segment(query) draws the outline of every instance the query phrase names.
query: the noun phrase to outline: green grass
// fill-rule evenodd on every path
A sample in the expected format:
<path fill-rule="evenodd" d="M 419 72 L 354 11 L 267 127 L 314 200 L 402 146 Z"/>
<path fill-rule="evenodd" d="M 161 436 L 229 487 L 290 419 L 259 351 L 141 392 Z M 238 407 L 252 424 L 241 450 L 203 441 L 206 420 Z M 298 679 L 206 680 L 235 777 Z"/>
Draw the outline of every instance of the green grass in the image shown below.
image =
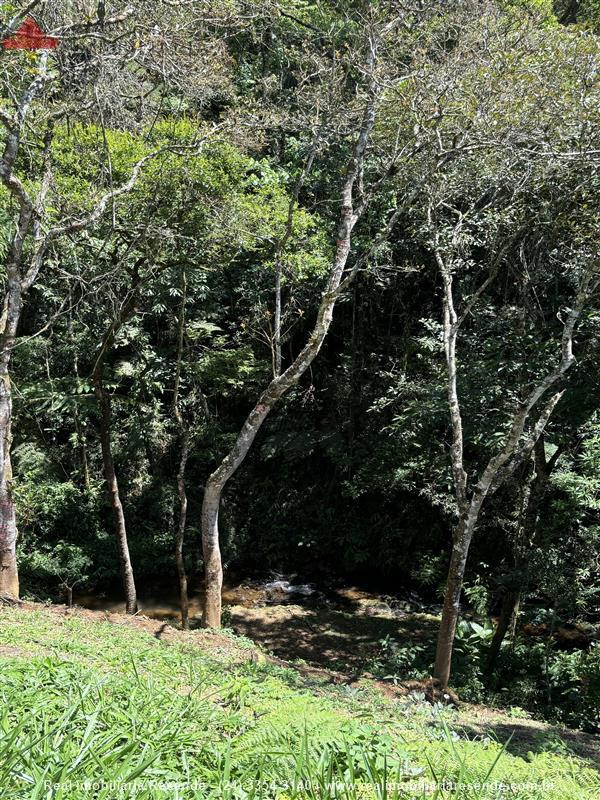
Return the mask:
<path fill-rule="evenodd" d="M 7 608 L 0 610 L 0 797 L 4 800 L 117 800 L 186 800 L 193 798 L 243 798 L 377 800 L 420 797 L 494 800 L 501 796 L 526 800 L 582 800 L 600 795 L 599 773 L 567 755 L 540 752 L 524 758 L 508 753 L 502 744 L 488 740 L 470 741 L 451 731 L 452 715 L 418 702 L 404 703 L 387 700 L 373 690 L 307 684 L 295 671 L 239 660 L 245 642 L 232 641 L 232 648 L 198 649 L 192 635 L 178 643 L 164 643 L 143 630 L 81 618 Z M 418 788 L 411 790 L 410 781 L 438 782 L 438 788 L 424 795 Z M 499 794 L 497 782 L 514 784 L 513 789 Z M 465 785 L 454 792 L 444 786 L 444 781 Z"/>

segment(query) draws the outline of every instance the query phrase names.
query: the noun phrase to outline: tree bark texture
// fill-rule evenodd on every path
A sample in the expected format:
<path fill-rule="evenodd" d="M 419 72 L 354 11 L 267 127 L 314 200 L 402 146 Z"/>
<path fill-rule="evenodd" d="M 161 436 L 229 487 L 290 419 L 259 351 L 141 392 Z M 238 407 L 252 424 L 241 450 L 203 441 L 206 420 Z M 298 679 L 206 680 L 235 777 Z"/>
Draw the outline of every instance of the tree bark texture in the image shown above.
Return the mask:
<path fill-rule="evenodd" d="M 468 514 L 459 521 L 454 532 L 450 563 L 445 591 L 441 622 L 438 634 L 435 664 L 434 669 L 434 677 L 439 681 L 442 688 L 446 688 L 449 683 L 453 645 L 458 620 L 460 612 L 460 601 L 469 549 L 477 516 Z"/>
<path fill-rule="evenodd" d="M 8 300 L 3 332 L 1 338 L 0 361 L 0 543 L 0 594 L 19 598 L 19 582 L 16 555 L 17 532 L 16 513 L 12 490 L 11 439 L 12 405 L 12 390 L 9 370 L 12 348 L 15 342 L 21 307 L 21 293 L 16 275 L 11 278 L 11 270 L 8 277 L 9 283 Z"/>

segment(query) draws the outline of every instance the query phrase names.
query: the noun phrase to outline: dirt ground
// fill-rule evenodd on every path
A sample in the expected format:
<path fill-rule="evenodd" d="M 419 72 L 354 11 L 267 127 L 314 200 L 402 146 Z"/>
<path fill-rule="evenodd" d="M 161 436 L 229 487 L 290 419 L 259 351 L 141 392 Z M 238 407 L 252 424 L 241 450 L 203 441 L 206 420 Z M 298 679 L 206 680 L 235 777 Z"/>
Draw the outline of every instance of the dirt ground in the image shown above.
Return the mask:
<path fill-rule="evenodd" d="M 323 666 L 357 677 L 365 671 L 381 641 L 389 636 L 418 643 L 431 642 L 435 633 L 436 617 L 410 609 L 406 602 L 402 608 L 395 608 L 391 598 L 386 602 L 381 595 L 370 593 L 354 587 L 341 587 L 305 596 L 266 590 L 264 582 L 243 582 L 223 588 L 224 624 L 255 642 L 277 657 L 289 661 L 300 659 L 317 666 Z M 146 617 L 176 624 L 179 618 L 177 596 L 140 599 L 140 612 Z M 88 609 L 120 614 L 124 613 L 124 605 L 121 601 L 100 595 L 84 595 L 75 598 L 75 603 Z M 199 628 L 202 611 L 202 594 L 194 591 L 190 597 L 190 623 L 192 628 Z"/>
<path fill-rule="evenodd" d="M 387 637 L 401 638 L 405 641 L 427 643 L 435 636 L 436 627 L 434 618 L 416 614 L 399 619 L 379 615 L 344 611 L 337 608 L 311 608 L 294 604 L 260 608 L 230 607 L 229 611 L 230 625 L 235 631 L 248 637 L 279 657 L 288 660 L 301 659 L 309 663 L 327 667 L 358 677 L 364 673 L 380 646 L 380 642 Z"/>

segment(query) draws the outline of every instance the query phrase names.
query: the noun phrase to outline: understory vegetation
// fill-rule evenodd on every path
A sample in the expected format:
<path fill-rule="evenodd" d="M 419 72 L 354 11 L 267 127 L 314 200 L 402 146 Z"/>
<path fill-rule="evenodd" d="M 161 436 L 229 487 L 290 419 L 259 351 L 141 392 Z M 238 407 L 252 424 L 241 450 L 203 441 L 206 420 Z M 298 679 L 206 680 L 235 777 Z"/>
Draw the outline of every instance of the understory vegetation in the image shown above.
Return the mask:
<path fill-rule="evenodd" d="M 451 797 L 493 799 L 503 792 L 529 800 L 587 800 L 600 790 L 599 774 L 570 752 L 569 746 L 549 731 L 522 743 L 498 741 L 494 733 L 478 736 L 466 733 L 455 710 L 430 705 L 418 696 L 390 701 L 369 686 L 337 686 L 301 677 L 296 671 L 249 659 L 252 645 L 231 635 L 189 633 L 176 640 L 161 641 L 147 631 L 127 625 L 36 610 L 3 609 L 0 633 L 0 695 L 2 699 L 0 758 L 3 797 L 19 800 L 36 798 L 169 800 L 195 798 L 334 799 Z"/>
<path fill-rule="evenodd" d="M 494 677 L 485 679 L 485 663 L 493 633 L 492 625 L 485 627 L 475 621 L 463 620 L 459 626 L 455 642 L 454 670 L 452 684 L 462 699 L 472 702 L 507 708 L 520 708 L 525 716 L 532 716 L 594 732 L 600 729 L 600 649 L 596 643 L 588 649 L 560 650 L 542 638 L 535 639 L 525 634 L 516 637 L 502 650 Z M 381 640 L 380 649 L 368 666 L 374 674 L 389 680 L 425 679 L 430 675 L 433 660 L 434 638 L 422 643 L 400 635 L 396 639 L 388 638 Z"/>

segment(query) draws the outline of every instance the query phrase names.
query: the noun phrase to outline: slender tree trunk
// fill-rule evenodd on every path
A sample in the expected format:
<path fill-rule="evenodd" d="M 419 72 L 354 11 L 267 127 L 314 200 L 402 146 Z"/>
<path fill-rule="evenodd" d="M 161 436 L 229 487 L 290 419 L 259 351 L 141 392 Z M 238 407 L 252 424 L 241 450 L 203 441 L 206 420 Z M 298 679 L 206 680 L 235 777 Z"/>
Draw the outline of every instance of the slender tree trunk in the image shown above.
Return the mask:
<path fill-rule="evenodd" d="M 505 592 L 502 602 L 498 623 L 490 645 L 485 671 L 488 676 L 493 673 L 502 644 L 511 626 L 515 620 L 519 604 L 521 594 L 520 590 L 509 590 Z"/>
<path fill-rule="evenodd" d="M 126 614 L 135 614 L 138 610 L 136 589 L 129 551 L 125 520 L 113 458 L 111 442 L 111 410 L 110 397 L 101 382 L 97 380 L 95 384 L 95 391 L 100 413 L 100 434 L 104 473 L 115 524 L 115 530 L 123 588 L 125 593 L 126 609 Z"/>
<path fill-rule="evenodd" d="M 281 374 L 282 361 L 281 340 L 282 285 L 282 266 L 279 259 L 276 265 L 275 298 L 274 323 L 273 337 L 272 358 L 273 376 L 276 377 Z"/>
<path fill-rule="evenodd" d="M 16 512 L 12 489 L 13 480 L 11 458 L 12 428 L 12 390 L 10 372 L 12 350 L 15 344 L 21 315 L 23 300 L 23 290 L 20 269 L 25 239 L 32 219 L 32 208 L 26 202 L 21 209 L 16 231 L 10 246 L 8 262 L 6 266 L 6 288 L 0 329 L 0 596 L 4 595 L 19 598 L 19 582 L 16 555 L 16 545 L 18 533 L 16 521 Z M 7 152 L 10 146 L 10 137 L 2 162 L 4 168 L 0 171 L 5 182 L 10 186 L 11 178 L 6 174 Z M 18 144 L 14 143 L 15 153 Z"/>
<path fill-rule="evenodd" d="M 564 324 L 561 342 L 559 363 L 544 376 L 516 406 L 510 428 L 499 451 L 488 461 L 475 487 L 470 492 L 464 462 L 464 441 L 461 409 L 457 383 L 457 338 L 460 326 L 495 275 L 494 269 L 476 291 L 459 316 L 455 308 L 453 293 L 453 251 L 460 241 L 460 233 L 463 219 L 461 214 L 455 227 L 451 244 L 443 254 L 438 231 L 435 227 L 433 207 L 430 203 L 428 211 L 428 219 L 434 230 L 434 255 L 443 283 L 443 324 L 444 344 L 447 366 L 448 400 L 452 430 L 451 458 L 458 523 L 454 533 L 452 550 L 436 653 L 434 676 L 443 688 L 447 687 L 450 675 L 453 643 L 460 607 L 460 598 L 469 548 L 482 506 L 488 494 L 493 493 L 524 459 L 528 459 L 538 443 L 553 412 L 563 393 L 558 391 L 550 397 L 528 434 L 524 436 L 526 423 L 533 409 L 545 393 L 566 374 L 575 361 L 573 353 L 573 338 L 575 327 L 587 300 L 598 285 L 591 268 L 582 276 L 575 301 Z"/>
<path fill-rule="evenodd" d="M 184 269 L 182 273 L 182 295 L 181 308 L 178 323 L 178 343 L 173 398 L 173 410 L 174 416 L 181 433 L 181 450 L 177 478 L 177 482 L 179 501 L 179 515 L 175 545 L 175 558 L 178 575 L 182 630 L 189 630 L 189 605 L 187 577 L 183 552 L 188 507 L 185 476 L 190 444 L 190 430 L 179 405 L 179 394 L 181 378 L 183 353 L 184 349 L 187 291 L 187 277 Z"/>
<path fill-rule="evenodd" d="M 450 675 L 453 641 L 460 609 L 460 598 L 469 549 L 482 507 L 487 496 L 497 488 L 498 474 L 510 458 L 515 455 L 520 437 L 523 431 L 525 418 L 521 409 L 516 413 L 512 431 L 502 451 L 491 459 L 486 467 L 466 508 L 459 516 L 459 521 L 454 533 L 452 550 L 436 653 L 434 676 L 443 688 L 447 686 Z M 530 436 L 523 447 L 528 456 L 537 444 L 552 413 L 562 393 L 556 393 L 549 401 L 537 421 Z M 539 495 L 540 500 L 543 494 L 543 489 Z"/>
<path fill-rule="evenodd" d="M 282 297 L 283 257 L 287 245 L 292 235 L 293 229 L 294 214 L 297 206 L 300 193 L 306 179 L 312 168 L 322 133 L 320 126 L 315 132 L 309 153 L 293 191 L 288 207 L 287 219 L 284 233 L 277 243 L 275 263 L 275 290 L 274 319 L 272 341 L 272 360 L 273 378 L 279 377 L 282 370 Z"/>
<path fill-rule="evenodd" d="M 7 595 L 15 598 L 19 598 L 19 582 L 16 555 L 17 529 L 15 507 L 12 494 L 12 475 L 10 451 L 12 402 L 8 374 L 0 375 L 0 446 L 1 450 L 0 461 L 1 476 L 0 481 L 0 596 Z"/>
<path fill-rule="evenodd" d="M 502 601 L 497 625 L 490 644 L 484 673 L 489 680 L 493 672 L 502 644 L 509 630 L 514 638 L 523 583 L 523 577 L 521 573 L 524 562 L 528 537 L 528 527 L 527 523 L 530 516 L 530 509 L 533 502 L 534 489 L 538 476 L 532 478 L 530 474 L 530 464 L 527 465 L 519 482 L 519 507 L 517 516 L 518 520 L 512 550 L 512 579 L 509 574 L 509 585 L 505 586 L 502 595 Z"/>
<path fill-rule="evenodd" d="M 0 595 L 19 598 L 19 582 L 16 555 L 16 546 L 18 533 L 16 521 L 16 512 L 12 489 L 11 439 L 12 417 L 12 390 L 9 370 L 12 351 L 14 345 L 22 307 L 22 295 L 15 260 L 8 267 L 8 288 L 2 322 L 3 326 L 0 341 Z"/>
<path fill-rule="evenodd" d="M 83 485 L 86 490 L 89 490 L 90 486 L 90 479 L 89 462 L 87 450 L 87 445 L 84 432 L 77 407 L 74 410 L 74 423 L 78 445 L 79 445 L 80 455 L 81 476 Z"/>
<path fill-rule="evenodd" d="M 50 173 L 46 170 L 37 196 L 34 202 L 22 182 L 13 172 L 31 103 L 42 90 L 47 76 L 48 51 L 41 51 L 34 78 L 21 96 L 15 115 L 7 120 L 3 116 L 3 125 L 6 129 L 3 152 L 0 158 L 0 180 L 15 201 L 18 210 L 5 268 L 6 289 L 0 326 L 0 594 L 19 598 L 19 585 L 16 552 L 17 531 L 15 506 L 12 491 L 12 472 L 10 451 L 12 426 L 12 393 L 9 370 L 13 347 L 15 343 L 22 310 L 23 297 L 27 292 L 37 273 L 30 268 L 23 271 L 25 242 L 29 234 L 33 234 L 35 240 L 41 228 L 39 210 L 43 204 L 49 184 Z M 43 159 L 47 159 L 51 137 L 52 123 L 45 138 Z M 38 255 L 34 247 L 34 258 Z"/>
<path fill-rule="evenodd" d="M 183 552 L 188 505 L 185 478 L 185 473 L 189 450 L 189 431 L 185 430 L 182 438 L 181 453 L 177 479 L 179 502 L 179 515 L 176 539 L 175 555 L 179 584 L 181 618 L 182 630 L 189 630 L 189 605 L 187 577 Z"/>
<path fill-rule="evenodd" d="M 78 405 L 75 405 L 73 416 L 76 437 L 80 453 L 80 462 L 82 483 L 85 489 L 89 491 L 90 485 L 89 460 L 88 461 L 87 446 L 85 436 L 81 423 Z M 69 312 L 68 323 L 68 334 L 73 350 L 73 371 L 76 379 L 80 379 L 78 358 L 75 341 L 73 333 L 73 327 L 72 314 Z M 72 297 L 69 302 L 72 304 Z"/>
<path fill-rule="evenodd" d="M 15 227 L 10 244 L 5 270 L 6 290 L 0 327 L 0 591 L 18 597 L 19 587 L 15 552 L 17 535 L 15 507 L 12 495 L 12 476 L 10 456 L 12 409 L 12 398 L 9 373 L 10 358 L 20 318 L 23 299 L 36 281 L 51 243 L 63 236 L 76 233 L 89 227 L 101 218 L 110 202 L 134 189 L 144 165 L 157 156 L 161 150 L 146 155 L 134 165 L 129 180 L 102 196 L 89 213 L 75 216 L 44 231 L 45 204 L 48 192 L 53 181 L 50 154 L 54 125 L 58 115 L 51 115 L 44 138 L 43 159 L 44 168 L 39 187 L 35 195 L 30 195 L 29 189 L 18 176 L 13 173 L 31 104 L 42 92 L 48 78 L 48 63 L 49 51 L 43 49 L 39 54 L 34 77 L 17 102 L 14 115 L 2 110 L 2 124 L 6 131 L 3 150 L 0 160 L 0 180 L 16 203 Z M 27 239 L 32 243 L 30 253 L 24 252 Z M 18 14 L 10 24 L 17 25 L 19 18 Z"/>
<path fill-rule="evenodd" d="M 499 621 L 491 643 L 485 671 L 488 676 L 493 673 L 503 641 L 511 628 L 513 636 L 516 628 L 518 613 L 524 586 L 523 576 L 531 549 L 536 539 L 540 509 L 547 490 L 550 478 L 560 456 L 564 451 L 564 447 L 558 447 L 551 458 L 546 461 L 545 452 L 544 437 L 540 436 L 534 445 L 535 475 L 523 513 L 523 520 L 517 544 L 517 554 L 515 560 L 515 569 L 519 577 L 515 585 L 504 594 Z"/>
<path fill-rule="evenodd" d="M 549 631 L 546 638 L 544 660 L 544 674 L 546 682 L 547 696 L 547 701 L 548 705 L 552 705 L 552 682 L 550 678 L 550 673 L 549 669 L 550 663 L 550 655 L 554 632 L 556 627 L 556 623 L 559 603 L 558 598 L 554 597 L 552 604 L 552 613 Z"/>
<path fill-rule="evenodd" d="M 118 332 L 122 326 L 126 322 L 135 314 L 138 290 L 140 285 L 140 279 L 137 271 L 143 260 L 141 258 L 135 267 L 131 288 L 127 296 L 105 333 L 97 354 L 91 376 L 99 411 L 99 425 L 104 474 L 115 525 L 115 531 L 123 589 L 125 596 L 127 614 L 135 614 L 138 610 L 136 587 L 129 551 L 126 524 L 112 452 L 112 418 L 110 396 L 104 385 L 103 372 L 105 357 L 113 346 Z"/>
<path fill-rule="evenodd" d="M 450 674 L 453 645 L 456 628 L 460 612 L 460 602 L 462 589 L 470 544 L 477 520 L 478 513 L 470 508 L 459 520 L 454 532 L 450 563 L 446 585 L 441 621 L 438 635 L 435 664 L 433 675 L 444 689 L 448 684 Z"/>
<path fill-rule="evenodd" d="M 450 268 L 445 264 L 440 251 L 436 249 L 435 255 L 442 276 L 444 287 L 444 344 L 447 366 L 447 392 L 452 432 L 451 462 L 458 515 L 458 521 L 453 534 L 453 542 L 444 599 L 441 623 L 438 633 L 436 656 L 433 674 L 443 688 L 447 687 L 450 675 L 453 644 L 460 610 L 460 601 L 469 548 L 478 513 L 467 500 L 467 477 L 463 462 L 463 439 L 462 418 L 457 386 L 457 369 L 456 346 L 458 330 L 458 318 L 454 305 L 452 286 L 453 280 Z"/>
<path fill-rule="evenodd" d="M 223 571 L 219 539 L 219 529 L 218 525 L 220 502 L 224 483 L 216 478 L 213 473 L 206 483 L 202 508 L 202 540 L 205 569 L 205 597 L 202 623 L 204 627 L 213 628 L 218 628 L 221 624 Z"/>
<path fill-rule="evenodd" d="M 71 586 L 65 586 L 66 593 L 67 597 L 67 602 L 68 608 L 72 608 L 73 606 L 73 587 Z"/>
<path fill-rule="evenodd" d="M 497 488 L 498 473 L 517 449 L 519 439 L 523 431 L 524 416 L 521 410 L 515 416 L 512 431 L 503 450 L 491 459 L 484 471 L 465 510 L 459 513 L 459 520 L 454 533 L 452 550 L 437 645 L 434 676 L 439 681 L 442 688 L 446 688 L 450 676 L 453 641 L 460 609 L 460 598 L 470 544 L 486 497 Z M 533 432 L 523 447 L 529 447 L 528 456 L 541 435 L 562 393 L 557 393 L 549 401 L 534 427 Z"/>

